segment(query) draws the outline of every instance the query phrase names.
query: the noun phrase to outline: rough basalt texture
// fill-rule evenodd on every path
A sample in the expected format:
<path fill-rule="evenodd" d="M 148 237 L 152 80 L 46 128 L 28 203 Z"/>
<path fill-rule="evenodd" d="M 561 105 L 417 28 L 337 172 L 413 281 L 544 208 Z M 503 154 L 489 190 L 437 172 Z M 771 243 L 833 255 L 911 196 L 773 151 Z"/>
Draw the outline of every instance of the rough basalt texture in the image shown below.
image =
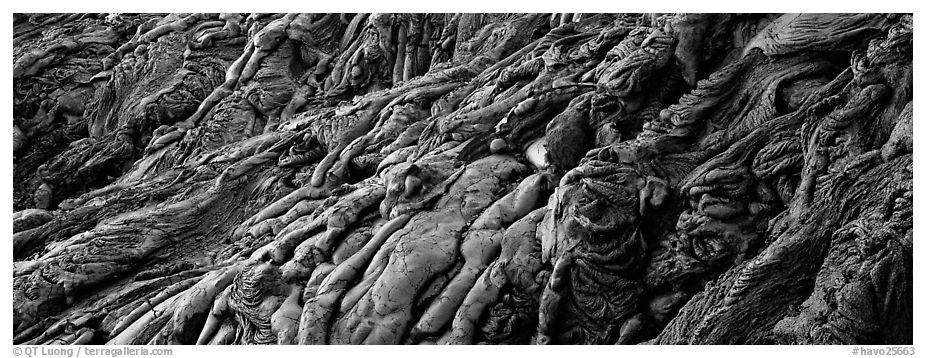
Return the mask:
<path fill-rule="evenodd" d="M 15 344 L 912 344 L 912 117 L 912 14 L 15 14 L 14 19 L 13 340 Z"/>

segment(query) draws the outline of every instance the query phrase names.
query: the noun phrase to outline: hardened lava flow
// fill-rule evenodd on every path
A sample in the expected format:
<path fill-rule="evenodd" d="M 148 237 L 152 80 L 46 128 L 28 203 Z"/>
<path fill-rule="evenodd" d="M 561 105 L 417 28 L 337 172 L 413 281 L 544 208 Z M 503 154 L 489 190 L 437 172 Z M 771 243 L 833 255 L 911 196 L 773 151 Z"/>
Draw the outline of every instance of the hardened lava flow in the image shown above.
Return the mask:
<path fill-rule="evenodd" d="M 15 14 L 14 19 L 13 329 L 18 344 L 912 344 L 912 14 L 217 14 Z"/>

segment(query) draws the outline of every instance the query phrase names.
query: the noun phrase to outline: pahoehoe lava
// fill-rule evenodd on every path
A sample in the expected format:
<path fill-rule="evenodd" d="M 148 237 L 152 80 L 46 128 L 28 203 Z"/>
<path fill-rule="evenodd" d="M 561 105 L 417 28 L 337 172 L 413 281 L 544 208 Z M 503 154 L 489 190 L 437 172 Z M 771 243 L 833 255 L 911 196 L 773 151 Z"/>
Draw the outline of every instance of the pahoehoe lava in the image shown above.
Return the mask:
<path fill-rule="evenodd" d="M 913 344 L 912 14 L 106 14 L 15 14 L 13 18 L 13 327 L 17 344 Z"/>

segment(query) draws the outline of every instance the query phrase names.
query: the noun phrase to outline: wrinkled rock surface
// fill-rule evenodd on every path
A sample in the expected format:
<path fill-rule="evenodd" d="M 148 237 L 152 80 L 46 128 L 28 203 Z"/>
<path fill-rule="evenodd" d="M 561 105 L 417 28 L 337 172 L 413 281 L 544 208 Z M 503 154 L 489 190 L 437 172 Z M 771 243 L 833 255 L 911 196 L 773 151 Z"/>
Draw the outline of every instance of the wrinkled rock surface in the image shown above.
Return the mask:
<path fill-rule="evenodd" d="M 912 14 L 239 14 L 14 14 L 13 330 L 18 344 L 912 344 L 913 277 L 912 142 Z"/>

